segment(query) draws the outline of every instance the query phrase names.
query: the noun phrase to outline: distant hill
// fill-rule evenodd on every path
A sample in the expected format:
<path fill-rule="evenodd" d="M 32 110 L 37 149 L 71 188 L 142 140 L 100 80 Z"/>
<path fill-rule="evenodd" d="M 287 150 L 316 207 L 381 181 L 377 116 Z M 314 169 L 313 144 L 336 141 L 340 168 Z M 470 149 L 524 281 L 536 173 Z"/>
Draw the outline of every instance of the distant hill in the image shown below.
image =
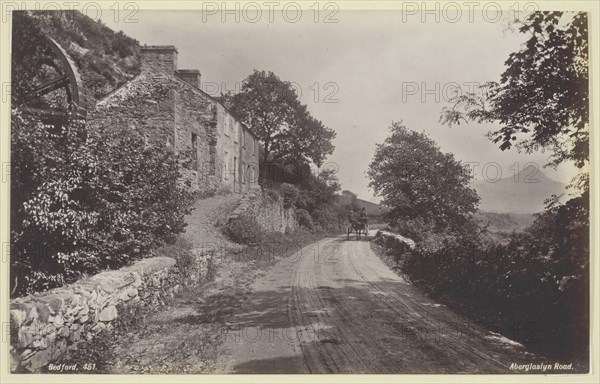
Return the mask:
<path fill-rule="evenodd" d="M 378 204 L 358 198 L 356 200 L 358 205 L 360 209 L 365 208 L 367 213 L 370 217 L 379 217 L 383 215 L 388 209 L 385 207 Z M 351 198 L 345 194 L 339 197 L 342 204 L 350 204 Z"/>
<path fill-rule="evenodd" d="M 387 210 L 387 208 L 375 203 L 364 200 L 357 198 L 357 202 L 361 209 L 364 207 L 366 211 L 369 216 L 380 216 L 384 214 Z"/>
<path fill-rule="evenodd" d="M 534 219 L 534 214 L 524 213 L 518 214 L 512 213 L 478 212 L 474 217 L 477 223 L 481 226 L 486 226 L 489 231 L 493 233 L 503 232 L 522 231 L 533 223 Z"/>
<path fill-rule="evenodd" d="M 544 210 L 544 201 L 553 194 L 560 195 L 566 192 L 566 185 L 560 182 L 550 179 L 539 169 L 534 175 L 529 171 L 523 171 L 516 175 L 500 179 L 496 182 L 481 180 L 474 181 L 473 185 L 481 199 L 479 209 L 485 212 L 508 213 L 536 213 Z"/>

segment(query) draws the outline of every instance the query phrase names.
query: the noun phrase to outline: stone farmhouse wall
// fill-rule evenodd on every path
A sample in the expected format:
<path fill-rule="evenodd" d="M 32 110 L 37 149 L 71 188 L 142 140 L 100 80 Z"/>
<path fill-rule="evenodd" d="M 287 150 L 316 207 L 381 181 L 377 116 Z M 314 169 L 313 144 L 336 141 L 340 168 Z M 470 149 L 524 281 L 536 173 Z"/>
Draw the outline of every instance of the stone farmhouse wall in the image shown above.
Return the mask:
<path fill-rule="evenodd" d="M 239 122 L 235 119 L 223 105 L 217 104 L 216 114 L 217 128 L 217 147 L 216 152 L 221 164 L 217 164 L 217 170 L 221 172 L 221 179 L 223 183 L 231 189 L 237 192 L 245 192 L 258 184 L 258 169 L 259 144 L 257 139 Z"/>
<path fill-rule="evenodd" d="M 185 177 L 194 182 L 193 188 L 203 191 L 213 190 L 225 187 L 234 192 L 246 192 L 257 183 L 259 167 L 258 162 L 259 142 L 255 135 L 235 118 L 223 104 L 200 89 L 201 79 L 199 70 L 187 70 L 177 69 L 177 49 L 172 46 L 152 46 L 141 48 L 141 74 L 97 103 L 95 111 L 91 113 L 88 119 L 88 130 L 103 125 L 108 127 L 121 126 L 140 130 L 148 139 L 190 154 L 192 158 L 192 164 L 184 173 Z"/>

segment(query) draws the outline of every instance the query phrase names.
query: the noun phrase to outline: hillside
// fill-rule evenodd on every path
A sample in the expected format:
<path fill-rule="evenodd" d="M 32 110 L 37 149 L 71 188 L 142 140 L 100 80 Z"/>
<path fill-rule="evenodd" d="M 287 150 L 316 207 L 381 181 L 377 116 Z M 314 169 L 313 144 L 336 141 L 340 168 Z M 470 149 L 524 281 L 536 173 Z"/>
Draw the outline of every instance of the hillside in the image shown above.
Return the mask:
<path fill-rule="evenodd" d="M 51 12 L 31 11 L 29 12 L 13 12 L 13 28 L 25 27 L 29 33 L 34 33 L 36 29 L 56 40 L 69 54 L 77 66 L 86 89 L 94 100 L 98 100 L 139 73 L 140 69 L 139 56 L 139 42 L 121 32 L 115 32 L 100 22 L 92 19 L 78 11 L 55 11 Z M 25 44 L 27 42 L 13 41 L 14 44 Z"/>
<path fill-rule="evenodd" d="M 534 175 L 527 171 L 523 171 L 516 175 L 500 179 L 496 182 L 481 180 L 474 181 L 473 185 L 481 199 L 479 209 L 485 212 L 508 213 L 536 213 L 544 210 L 544 201 L 553 194 L 560 195 L 566 192 L 564 184 L 549 178 L 539 169 Z"/>
<path fill-rule="evenodd" d="M 502 232 L 522 231 L 533 223 L 534 219 L 534 215 L 525 213 L 521 214 L 509 213 L 479 212 L 473 216 L 480 226 L 486 226 L 489 231 L 493 233 Z"/>
<path fill-rule="evenodd" d="M 358 198 L 356 198 L 356 203 L 359 209 L 365 208 L 367 213 L 370 217 L 381 217 L 387 210 L 387 208 L 378 204 L 374 203 Z M 351 204 L 351 197 L 347 195 L 340 195 L 340 202 L 343 204 Z"/>
<path fill-rule="evenodd" d="M 384 214 L 387 210 L 387 208 L 375 203 L 370 202 L 359 198 L 357 198 L 357 203 L 362 210 L 363 206 L 366 210 L 366 211 L 369 216 L 380 216 Z"/>

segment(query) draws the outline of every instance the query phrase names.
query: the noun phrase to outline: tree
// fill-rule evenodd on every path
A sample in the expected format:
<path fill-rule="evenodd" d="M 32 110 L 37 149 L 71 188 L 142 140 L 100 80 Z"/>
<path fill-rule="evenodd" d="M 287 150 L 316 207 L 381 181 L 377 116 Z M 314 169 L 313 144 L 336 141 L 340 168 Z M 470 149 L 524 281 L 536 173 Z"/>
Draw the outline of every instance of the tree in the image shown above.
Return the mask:
<path fill-rule="evenodd" d="M 387 221 L 393 224 L 405 219 L 419 219 L 433 226 L 436 231 L 453 230 L 459 228 L 469 220 L 469 214 L 475 212 L 479 198 L 474 189 L 469 187 L 471 175 L 467 166 L 454 159 L 452 154 L 442 153 L 436 143 L 425 134 L 409 130 L 400 122 L 395 122 L 390 126 L 391 134 L 383 143 L 378 145 L 368 172 L 371 179 L 370 185 L 376 193 L 383 196 L 382 203 L 391 209 L 386 215 Z"/>
<path fill-rule="evenodd" d="M 340 189 L 340 185 L 336 175 L 336 170 L 332 169 L 325 169 L 320 171 L 317 176 L 310 173 L 304 173 L 305 176 L 298 182 L 301 189 L 301 195 L 297 203 L 298 208 L 307 212 L 312 218 L 314 222 L 320 229 L 327 230 L 339 229 L 346 215 L 345 211 L 339 202 L 339 196 L 337 193 Z"/>
<path fill-rule="evenodd" d="M 358 195 L 348 190 L 343 190 L 341 193 L 341 197 L 343 198 L 347 205 L 349 209 L 357 210 L 361 208 L 357 201 Z"/>
<path fill-rule="evenodd" d="M 255 71 L 243 82 L 240 93 L 226 97 L 233 113 L 245 123 L 261 140 L 263 147 L 263 163 L 300 164 L 312 162 L 320 166 L 326 157 L 333 152 L 334 147 L 331 142 L 335 136 L 335 132 L 310 115 L 306 106 L 301 104 L 291 82 L 283 81 L 272 72 Z"/>
<path fill-rule="evenodd" d="M 578 168 L 583 168 L 589 162 L 589 144 L 588 31 L 587 14 L 582 12 L 573 14 L 561 12 L 535 12 L 527 17 L 518 32 L 532 35 L 518 52 L 511 53 L 505 63 L 506 68 L 500 79 L 500 83 L 490 82 L 481 87 L 480 94 L 468 93 L 454 97 L 452 108 L 444 108 L 440 120 L 450 126 L 464 121 L 489 122 L 500 122 L 501 128 L 489 134 L 490 138 L 504 150 L 511 148 L 516 144 L 517 148 L 530 152 L 540 149 L 552 149 L 550 165 L 555 167 L 564 161 L 573 161 Z M 581 180 L 586 184 L 587 178 L 584 174 Z"/>

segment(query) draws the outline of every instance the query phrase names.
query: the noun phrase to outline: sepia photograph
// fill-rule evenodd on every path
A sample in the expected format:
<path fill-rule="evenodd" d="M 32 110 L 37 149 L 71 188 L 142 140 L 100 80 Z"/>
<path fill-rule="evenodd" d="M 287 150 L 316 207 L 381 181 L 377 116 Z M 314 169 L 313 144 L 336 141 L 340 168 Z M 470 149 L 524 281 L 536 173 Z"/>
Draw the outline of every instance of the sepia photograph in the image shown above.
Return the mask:
<path fill-rule="evenodd" d="M 346 373 L 402 381 L 415 374 L 445 383 L 451 375 L 497 375 L 492 379 L 594 381 L 598 374 L 597 333 L 597 227 L 592 215 L 598 196 L 592 122 L 599 123 L 593 97 L 599 74 L 589 58 L 598 58 L 597 2 L 484 2 L 383 2 L 377 6 L 356 2 L 153 2 L 80 2 L 2 3 L 2 279 L 3 383 L 63 378 L 73 382 L 99 382 L 125 373 L 128 382 L 146 382 L 157 374 L 169 383 L 193 377 L 196 382 L 277 374 L 276 381 L 323 379 Z"/>

